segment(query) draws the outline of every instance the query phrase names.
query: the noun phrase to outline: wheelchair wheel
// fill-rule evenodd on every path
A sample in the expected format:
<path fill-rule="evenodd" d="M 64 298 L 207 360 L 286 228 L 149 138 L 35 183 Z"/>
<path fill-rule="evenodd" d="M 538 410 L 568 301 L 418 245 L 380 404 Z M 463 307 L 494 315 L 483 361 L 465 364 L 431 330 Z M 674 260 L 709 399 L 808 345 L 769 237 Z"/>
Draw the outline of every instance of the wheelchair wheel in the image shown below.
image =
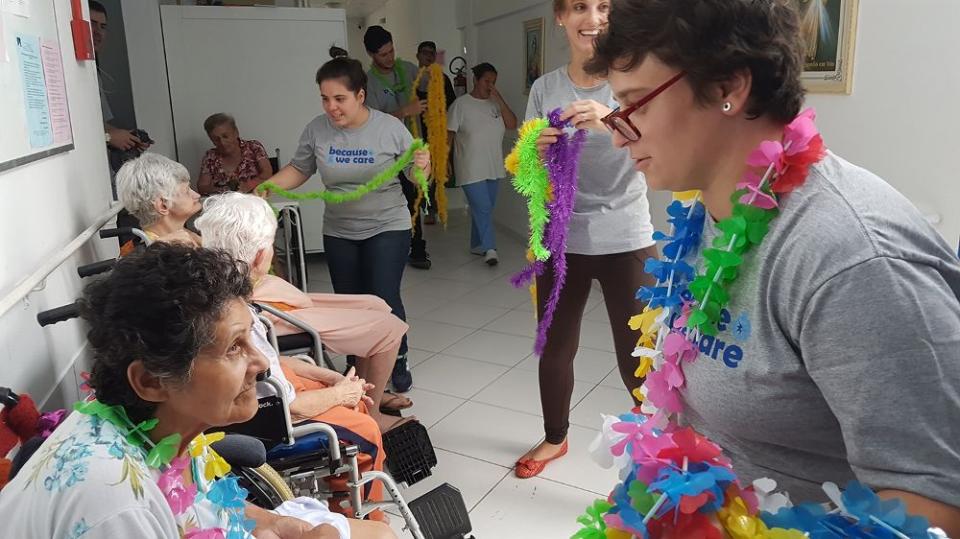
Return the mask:
<path fill-rule="evenodd" d="M 240 479 L 239 484 L 248 491 L 247 500 L 255 505 L 267 509 L 273 509 L 285 501 L 293 499 L 294 495 L 279 473 L 268 464 L 264 464 L 257 468 L 240 468 L 235 471 Z"/>

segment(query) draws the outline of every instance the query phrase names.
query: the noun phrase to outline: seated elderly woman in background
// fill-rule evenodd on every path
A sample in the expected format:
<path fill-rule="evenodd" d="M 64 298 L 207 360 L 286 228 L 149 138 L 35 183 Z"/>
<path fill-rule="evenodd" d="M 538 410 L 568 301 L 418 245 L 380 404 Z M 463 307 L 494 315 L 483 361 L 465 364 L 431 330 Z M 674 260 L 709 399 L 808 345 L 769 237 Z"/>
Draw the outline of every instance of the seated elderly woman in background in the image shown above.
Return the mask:
<path fill-rule="evenodd" d="M 139 221 L 140 227 L 152 241 L 178 241 L 195 245 L 200 245 L 199 237 L 185 228 L 185 223 L 201 209 L 200 196 L 190 188 L 190 172 L 181 164 L 156 153 L 145 153 L 139 157 L 126 162 L 116 174 L 116 181 L 118 197 L 125 209 Z M 125 256 L 134 250 L 135 246 L 131 240 L 121 247 L 120 256 Z"/>
<path fill-rule="evenodd" d="M 369 393 L 373 403 L 370 412 L 384 432 L 399 425 L 404 420 L 382 415 L 381 405 L 391 409 L 408 408 L 413 404 L 405 397 L 384 391 L 396 360 L 402 337 L 408 328 L 407 324 L 394 315 L 386 302 L 374 295 L 305 293 L 277 276 L 267 275 L 273 258 L 273 243 L 278 222 L 268 203 L 259 197 L 237 193 L 226 193 L 205 199 L 202 215 L 195 221 L 205 247 L 223 249 L 250 267 L 254 283 L 253 300 L 268 303 L 308 323 L 317 330 L 325 346 L 334 353 L 357 356 L 357 375 L 375 386 Z M 300 333 L 299 329 L 277 318 L 272 318 L 278 335 Z"/>
<path fill-rule="evenodd" d="M 382 523 L 346 519 L 312 500 L 297 499 L 296 504 L 312 504 L 310 512 L 297 512 L 304 520 L 286 515 L 295 503 L 287 502 L 273 512 L 245 503 L 246 493 L 222 466 L 207 466 L 219 461 L 202 432 L 249 420 L 257 413 L 256 377 L 268 369 L 268 362 L 255 345 L 250 327 L 254 320 L 247 303 L 251 292 L 249 272 L 225 253 L 177 244 L 159 243 L 121 260 L 110 274 L 88 286 L 82 305 L 83 316 L 90 324 L 89 338 L 94 357 L 90 383 L 97 399 L 83 403 L 49 437 L 0 495 L 4 537 L 23 539 L 74 538 L 92 539 L 128 537 L 170 539 L 185 537 L 235 537 L 323 539 L 340 538 L 388 538 L 396 536 Z"/>
<path fill-rule="evenodd" d="M 265 149 L 259 141 L 241 139 L 234 118 L 226 113 L 216 113 L 204 120 L 204 129 L 215 147 L 208 150 L 203 157 L 198 182 L 198 190 L 203 196 L 230 191 L 250 192 L 258 185 L 271 177 L 273 172 Z"/>

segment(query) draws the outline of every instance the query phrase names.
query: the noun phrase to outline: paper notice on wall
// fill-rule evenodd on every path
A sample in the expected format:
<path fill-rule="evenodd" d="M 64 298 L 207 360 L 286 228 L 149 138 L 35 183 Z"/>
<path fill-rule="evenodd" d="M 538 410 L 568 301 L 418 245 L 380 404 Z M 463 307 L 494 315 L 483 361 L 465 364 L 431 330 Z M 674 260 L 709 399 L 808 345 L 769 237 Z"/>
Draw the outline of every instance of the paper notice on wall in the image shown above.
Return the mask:
<path fill-rule="evenodd" d="M 47 94 L 43 68 L 40 51 L 39 39 L 33 36 L 17 35 L 15 45 L 19 61 L 30 144 L 32 148 L 41 148 L 49 146 L 53 143 L 53 136 L 47 99 Z"/>
<path fill-rule="evenodd" d="M 65 84 L 61 52 L 56 40 L 42 39 L 41 44 L 41 53 L 46 89 L 49 113 L 53 134 L 53 143 L 58 145 L 72 142 L 72 131 Z"/>
<path fill-rule="evenodd" d="M 29 4 L 30 0 L 0 0 L 2 3 L 2 10 L 9 13 L 24 17 L 30 17 L 30 6 Z"/>

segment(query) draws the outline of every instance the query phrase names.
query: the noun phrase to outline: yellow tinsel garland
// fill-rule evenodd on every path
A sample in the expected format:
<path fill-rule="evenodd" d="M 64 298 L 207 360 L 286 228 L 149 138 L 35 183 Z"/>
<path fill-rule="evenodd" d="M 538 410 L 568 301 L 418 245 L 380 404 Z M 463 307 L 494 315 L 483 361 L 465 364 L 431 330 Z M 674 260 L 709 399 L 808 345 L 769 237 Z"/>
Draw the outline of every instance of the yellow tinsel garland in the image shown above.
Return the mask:
<path fill-rule="evenodd" d="M 433 172 L 433 180 L 436 186 L 435 201 L 438 217 L 445 226 L 447 222 L 447 195 L 445 189 L 448 176 L 448 167 L 449 145 L 447 135 L 447 107 L 443 71 L 442 67 L 438 64 L 434 64 L 420 69 L 412 86 L 413 90 L 418 89 L 423 76 L 428 73 L 429 77 L 427 92 L 427 109 L 424 114 L 427 130 L 426 137 L 429 147 Z M 411 130 L 415 138 L 419 137 L 420 125 L 415 117 L 411 124 Z M 416 219 L 424 195 L 421 190 L 418 194 L 415 208 L 414 219 Z M 419 99 L 414 90 L 412 96 L 413 100 Z"/>

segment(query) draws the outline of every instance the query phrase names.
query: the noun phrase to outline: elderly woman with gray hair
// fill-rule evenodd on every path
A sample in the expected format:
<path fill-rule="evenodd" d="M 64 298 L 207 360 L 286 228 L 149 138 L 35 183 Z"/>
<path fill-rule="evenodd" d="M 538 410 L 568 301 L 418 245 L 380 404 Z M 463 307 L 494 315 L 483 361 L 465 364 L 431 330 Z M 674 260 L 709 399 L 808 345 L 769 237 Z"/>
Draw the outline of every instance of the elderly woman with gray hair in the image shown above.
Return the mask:
<path fill-rule="evenodd" d="M 185 228 L 185 223 L 201 209 L 200 196 L 190 188 L 190 174 L 183 165 L 158 154 L 146 153 L 125 163 L 117 173 L 116 178 L 118 197 L 128 212 L 138 219 L 140 227 L 152 241 L 176 241 L 200 246 L 200 237 Z M 120 253 L 123 257 L 133 251 L 135 244 L 131 241 L 122 245 Z"/>
<path fill-rule="evenodd" d="M 381 411 L 399 415 L 399 410 L 411 407 L 413 402 L 403 396 L 383 391 L 396 361 L 401 339 L 408 329 L 407 324 L 391 313 L 389 305 L 377 296 L 365 294 L 334 294 L 304 293 L 284 280 L 268 273 L 273 257 L 273 241 L 278 223 L 268 203 L 257 196 L 237 193 L 225 193 L 205 199 L 203 215 L 195 221 L 205 247 L 225 250 L 240 262 L 250 266 L 254 284 L 253 299 L 258 302 L 268 303 L 302 320 L 316 329 L 325 345 L 331 352 L 356 356 L 356 375 L 375 386 L 367 392 L 373 402 L 369 412 L 384 432 L 401 424 L 404 419 L 385 416 Z M 279 336 L 301 331 L 278 318 L 272 318 Z"/>
<path fill-rule="evenodd" d="M 230 191 L 251 192 L 257 185 L 270 178 L 273 172 L 266 151 L 261 143 L 255 140 L 244 140 L 240 138 L 235 119 L 230 115 L 223 113 L 217 113 L 208 117 L 204 122 L 204 130 L 214 146 L 206 152 L 202 160 L 200 174 L 198 181 L 198 189 L 202 196 Z"/>

